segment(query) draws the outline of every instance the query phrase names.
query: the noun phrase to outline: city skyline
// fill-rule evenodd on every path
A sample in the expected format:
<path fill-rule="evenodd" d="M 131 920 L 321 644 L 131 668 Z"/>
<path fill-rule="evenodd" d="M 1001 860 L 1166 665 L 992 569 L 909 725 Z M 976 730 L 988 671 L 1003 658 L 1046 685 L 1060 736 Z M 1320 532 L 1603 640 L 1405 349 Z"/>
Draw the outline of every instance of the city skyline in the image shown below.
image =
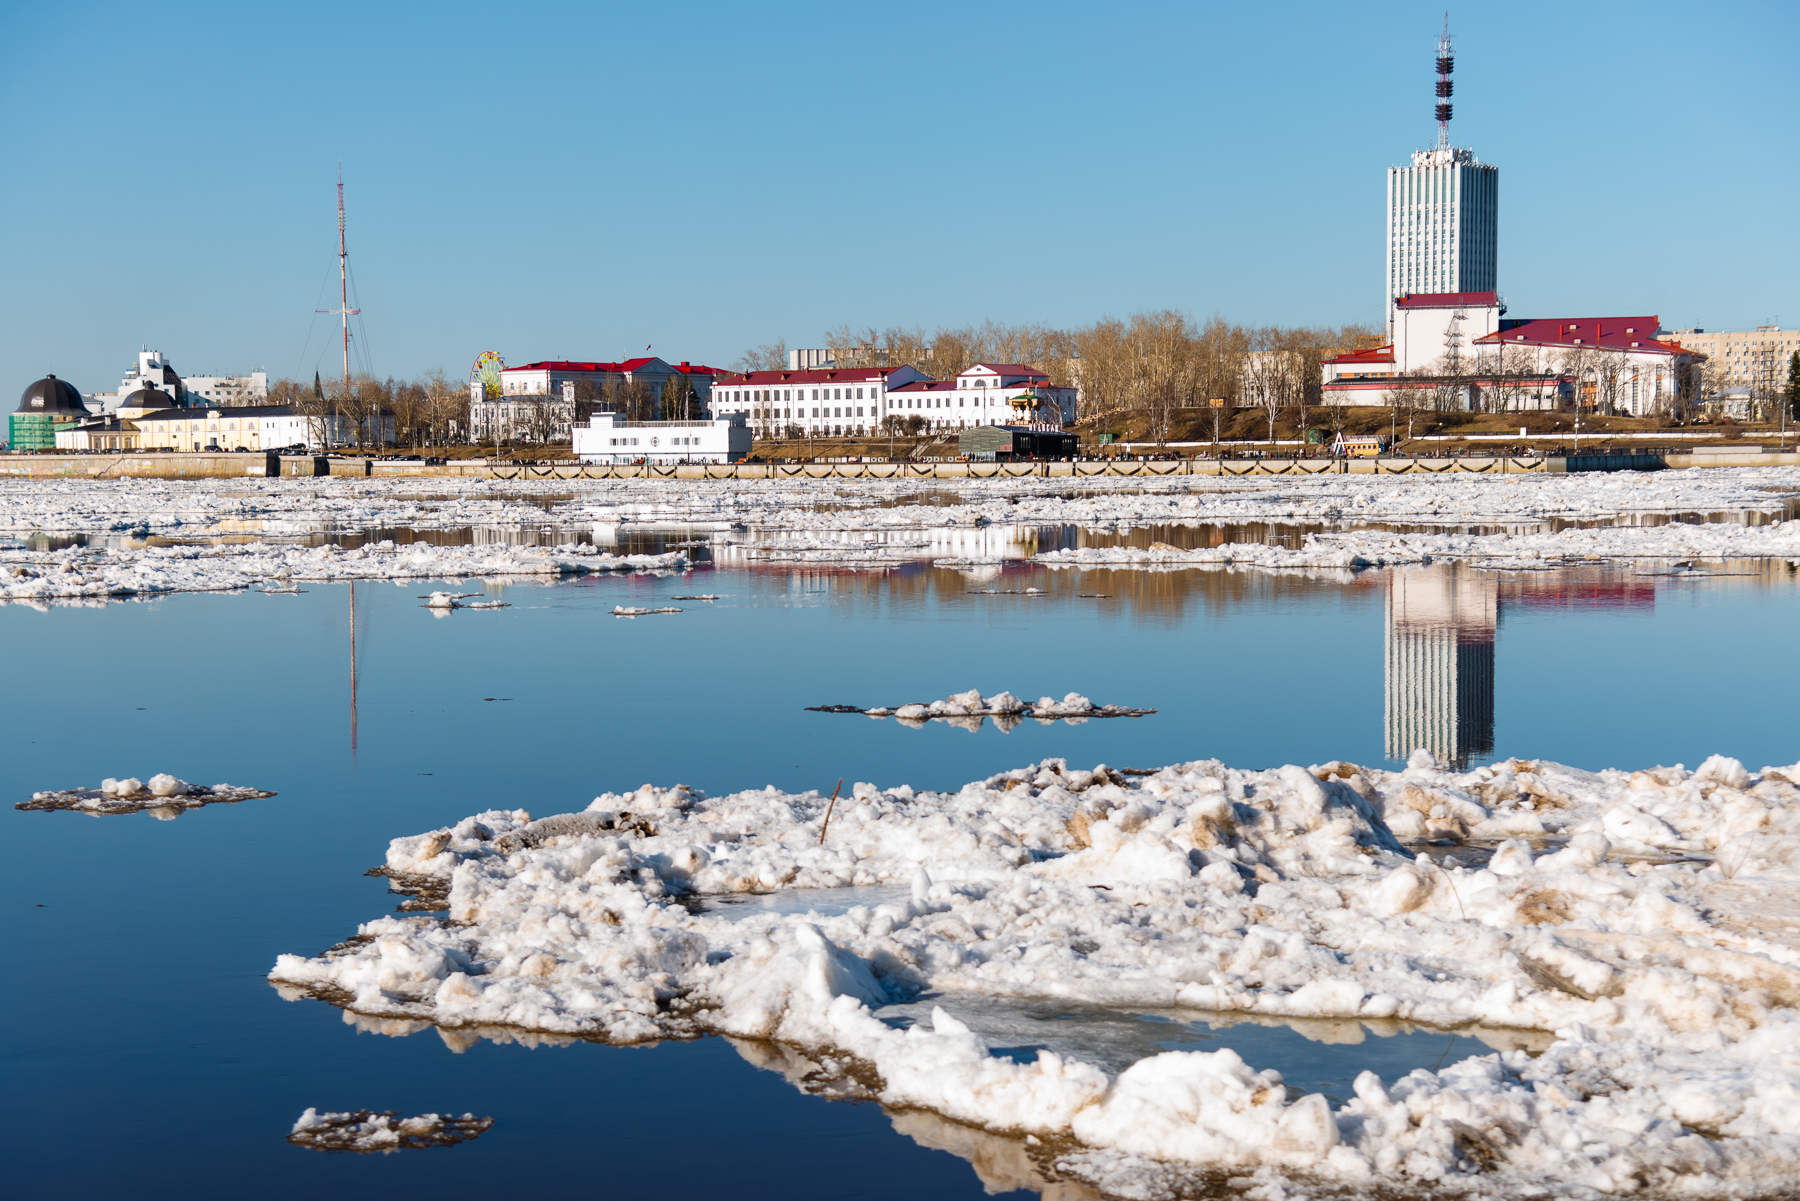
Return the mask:
<path fill-rule="evenodd" d="M 343 161 L 366 366 L 380 376 L 461 370 L 483 349 L 520 359 L 654 353 L 727 366 L 747 347 L 780 338 L 801 346 L 836 324 L 937 326 L 991 320 L 1072 324 L 1162 307 L 1258 324 L 1381 323 L 1383 172 L 1432 144 L 1432 55 L 1443 9 L 1396 4 L 1377 20 L 1309 4 L 1266 13 L 1145 6 L 1095 19 L 1076 8 L 914 9 L 906 21 L 794 5 L 772 16 L 698 4 L 675 14 L 545 7 L 504 14 L 470 8 L 380 10 L 96 5 L 10 9 L 0 27 L 26 54 L 6 82 L 1 136 L 21 178 L 52 182 L 0 200 L 14 239 L 5 321 L 13 390 L 51 370 L 87 393 L 110 387 L 141 344 L 162 349 L 182 373 L 330 375 L 334 342 L 313 311 L 335 301 L 335 169 Z M 1669 327 L 1744 328 L 1799 316 L 1785 311 L 1800 250 L 1783 201 L 1800 169 L 1777 113 L 1793 110 L 1797 83 L 1779 55 L 1800 24 L 1787 7 L 1746 3 L 1682 25 L 1673 5 L 1622 15 L 1541 7 L 1449 13 L 1457 44 L 1455 139 L 1508 171 L 1498 239 L 1499 285 L 1517 310 L 1657 311 Z M 83 61 L 130 61 L 147 38 L 180 67 L 64 75 Z M 1660 91 L 1625 88 L 1608 64 L 1667 63 Z M 628 48 L 559 66 L 558 43 Z M 1706 84 L 1730 64 L 1730 96 Z"/>

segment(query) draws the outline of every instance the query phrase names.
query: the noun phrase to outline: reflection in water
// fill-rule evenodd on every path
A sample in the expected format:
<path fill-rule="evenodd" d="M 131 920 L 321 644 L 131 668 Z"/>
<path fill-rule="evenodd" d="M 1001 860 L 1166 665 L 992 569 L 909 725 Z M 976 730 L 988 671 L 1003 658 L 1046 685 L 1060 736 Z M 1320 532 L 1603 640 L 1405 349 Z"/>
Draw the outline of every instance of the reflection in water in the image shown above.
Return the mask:
<path fill-rule="evenodd" d="M 1655 578 L 1634 578 L 1614 568 L 1577 572 L 1494 573 L 1458 563 L 1396 569 L 1388 574 L 1384 658 L 1385 692 L 1385 754 L 1398 760 L 1423 747 L 1441 763 L 1465 769 L 1473 759 L 1493 754 L 1495 721 L 1495 643 L 1503 612 L 1525 609 L 1654 609 Z"/>
<path fill-rule="evenodd" d="M 1456 564 L 1397 570 L 1390 575 L 1386 603 L 1386 632 L 1384 652 L 1385 706 L 1385 752 L 1389 758 L 1402 758 L 1422 747 L 1442 762 L 1465 769 L 1472 755 L 1488 755 L 1493 751 L 1495 637 L 1498 621 L 1497 577 Z"/>
<path fill-rule="evenodd" d="M 1370 1069 L 1389 1087 L 1414 1070 L 1436 1071 L 1467 1058 L 1512 1051 L 1540 1054 L 1554 1039 L 1541 1032 L 1469 1026 L 1452 1031 L 1391 1019 L 1296 1019 L 1178 1009 L 1156 1010 L 1122 1009 L 1058 999 L 1028 999 L 933 993 L 912 1002 L 882 1006 L 875 1015 L 898 1029 L 929 1020 L 939 1006 L 967 1025 L 997 1056 L 1028 1063 L 1042 1050 L 1096 1065 L 1115 1076 L 1141 1060 L 1169 1051 L 1236 1051 L 1248 1064 L 1280 1072 L 1291 1099 L 1321 1092 L 1336 1109 L 1350 1100 L 1357 1074 Z M 924 1110 L 883 1107 L 896 1132 L 929 1149 L 946 1152 L 968 1162 L 989 1194 L 1027 1190 L 1049 1201 L 1098 1201 L 1102 1194 L 1058 1170 L 1058 1157 L 1080 1149 L 1074 1142 L 994 1134 Z M 879 1102 L 884 1083 L 869 1064 L 822 1049 L 722 1035 L 751 1066 L 777 1074 L 800 1093 L 830 1101 Z M 359 1032 L 402 1038 L 433 1030 L 451 1052 L 461 1054 L 481 1042 L 546 1049 L 580 1047 L 590 1039 L 493 1026 L 438 1027 L 421 1020 L 375 1017 L 344 1010 L 342 1021 Z M 276 992 L 291 1002 L 308 998 L 304 991 L 277 982 Z M 790 904 L 762 911 L 802 912 Z M 798 890 L 846 895 L 856 890 Z M 706 909 L 723 898 L 704 898 Z M 834 903 L 809 907 L 830 912 Z"/>

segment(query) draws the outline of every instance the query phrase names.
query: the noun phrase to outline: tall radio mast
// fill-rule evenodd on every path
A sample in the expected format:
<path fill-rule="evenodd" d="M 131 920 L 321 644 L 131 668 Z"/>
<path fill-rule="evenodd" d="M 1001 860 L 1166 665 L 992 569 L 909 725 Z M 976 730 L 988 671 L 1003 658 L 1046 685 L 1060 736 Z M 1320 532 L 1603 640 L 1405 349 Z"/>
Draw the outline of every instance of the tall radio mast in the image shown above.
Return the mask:
<path fill-rule="evenodd" d="M 1448 130 L 1453 110 L 1451 99 L 1453 88 L 1452 74 L 1454 66 L 1453 48 L 1446 11 L 1443 31 L 1438 46 L 1436 61 L 1437 72 L 1435 113 L 1439 128 L 1437 148 L 1441 149 L 1448 148 L 1450 144 Z"/>
<path fill-rule="evenodd" d="M 348 316 L 359 314 L 361 310 L 348 308 L 347 285 L 347 255 L 345 231 L 345 213 L 341 162 L 338 170 L 337 193 L 337 218 L 339 237 L 339 246 L 341 298 L 339 310 L 316 310 L 323 314 L 340 315 L 342 324 L 344 398 L 348 398 L 350 390 L 349 344 L 351 335 L 348 329 Z"/>

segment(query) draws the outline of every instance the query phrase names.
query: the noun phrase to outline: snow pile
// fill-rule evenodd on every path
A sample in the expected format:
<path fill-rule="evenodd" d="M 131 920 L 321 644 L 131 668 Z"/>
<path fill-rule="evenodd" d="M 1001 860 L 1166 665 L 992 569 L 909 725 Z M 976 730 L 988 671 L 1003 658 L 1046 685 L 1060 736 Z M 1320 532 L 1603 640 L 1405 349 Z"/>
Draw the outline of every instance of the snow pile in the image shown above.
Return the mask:
<path fill-rule="evenodd" d="M 29 801 L 14 804 L 18 810 L 74 810 L 97 815 L 132 813 L 148 810 L 160 819 L 170 819 L 187 810 L 214 804 L 272 797 L 277 793 L 226 784 L 207 786 L 192 785 L 169 774 L 156 774 L 146 784 L 136 778 L 105 778 L 98 788 L 35 792 Z"/>
<path fill-rule="evenodd" d="M 288 592 L 296 580 L 373 580 L 558 577 L 617 571 L 676 571 L 690 565 L 682 552 L 651 555 L 613 555 L 586 544 L 570 548 L 487 546 L 439 547 L 417 542 L 401 546 L 385 541 L 349 551 L 336 546 L 305 548 L 253 543 L 207 547 L 154 547 L 139 549 L 69 548 L 52 552 L 0 551 L 0 600 L 31 601 L 68 598 L 141 596 L 177 592 L 236 590 L 260 584 Z"/>
<path fill-rule="evenodd" d="M 465 1113 L 460 1116 L 432 1113 L 399 1119 L 394 1111 L 320 1112 L 310 1106 L 296 1121 L 287 1141 L 314 1150 L 365 1153 L 453 1145 L 474 1139 L 491 1128 L 494 1120 Z"/>
<path fill-rule="evenodd" d="M 1426 1187 L 1472 1173 L 1521 1196 L 1548 1186 L 1700 1195 L 1791 1188 L 1800 1180 L 1800 767 L 1750 773 L 1730 759 L 1684 768 L 1592 773 L 1521 759 L 1459 775 L 1420 755 L 1401 773 L 1341 764 L 1247 772 L 1204 760 L 1137 777 L 1050 760 L 941 794 L 860 784 L 839 801 L 821 846 L 826 797 L 764 789 L 711 798 L 681 786 L 599 796 L 586 811 L 543 818 L 498 809 L 390 845 L 386 873 L 441 880 L 449 919 L 384 917 L 363 925 L 354 941 L 317 957 L 280 956 L 271 979 L 376 1019 L 636 1041 L 717 1031 L 821 1049 L 863 1068 L 884 1104 L 925 1109 L 974 1126 L 1078 1144 L 1067 1161 L 1114 1192 L 1142 1191 L 1157 1173 L 1255 1168 L 1350 1186 Z M 1155 1054 L 1119 1074 L 1050 1053 L 1016 1064 L 946 1013 L 903 1032 L 880 1020 L 879 1007 L 925 990 L 1301 1018 L 1398 1018 L 1447 1028 L 1472 1023 L 1554 1033 L 1546 1052 L 1489 1054 L 1384 1086 L 1369 1072 L 1343 1107 L 1289 1094 L 1278 1078 L 1228 1051 Z M 759 912 L 737 919 L 680 905 L 682 896 L 910 882 L 910 898 L 829 915 Z M 1486 867 L 1413 858 L 1393 824 L 1480 855 L 1503 835 Z"/>

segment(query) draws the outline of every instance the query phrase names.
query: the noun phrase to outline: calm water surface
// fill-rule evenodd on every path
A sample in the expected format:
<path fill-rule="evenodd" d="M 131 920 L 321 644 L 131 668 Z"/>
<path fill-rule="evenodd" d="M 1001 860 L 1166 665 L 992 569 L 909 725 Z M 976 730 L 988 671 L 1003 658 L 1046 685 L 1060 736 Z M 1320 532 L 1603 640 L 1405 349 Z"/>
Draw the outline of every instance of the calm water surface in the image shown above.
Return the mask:
<path fill-rule="evenodd" d="M 1780 668 L 1800 647 L 1794 576 L 1785 564 L 1745 564 L 1708 574 L 1608 568 L 1579 573 L 1492 574 L 1445 567 L 1353 574 L 1055 572 L 1019 564 L 970 574 L 920 565 L 887 572 L 728 570 L 488 588 L 513 608 L 436 616 L 419 606 L 429 584 L 357 586 L 353 708 L 349 587 L 309 583 L 301 596 L 194 595 L 92 608 L 0 608 L 7 657 L 5 797 L 155 772 L 276 789 L 279 797 L 192 812 L 175 821 L 6 810 L 3 1112 L 9 1193 L 20 1196 L 279 1197 L 577 1187 L 602 1196 L 975 1197 L 1026 1183 L 1018 1150 L 930 1118 L 810 1097 L 783 1078 L 779 1054 L 719 1039 L 646 1048 L 456 1044 L 427 1029 L 402 1038 L 369 1032 L 321 1002 L 283 1002 L 263 978 L 278 952 L 319 952 L 395 906 L 384 881 L 364 877 L 388 842 L 499 804 L 548 813 L 583 807 L 598 792 L 680 781 L 715 792 L 764 785 L 829 789 L 836 779 L 944 788 L 1046 756 L 1140 768 L 1211 755 L 1244 767 L 1340 759 L 1383 764 L 1419 743 L 1466 763 L 1515 754 L 1594 767 L 1689 763 L 1720 751 L 1757 766 L 1799 759 Z M 1300 1087 L 1339 1096 L 1363 1066 L 1391 1078 L 1505 1043 L 1505 1039 L 1402 1028 L 1210 1023 L 1195 1014 L 1084 1012 L 927 998 L 961 1014 L 1015 1059 L 1068 1047 L 1115 1068 L 1162 1049 L 1232 1047 Z M 971 687 L 1158 708 L 1145 719 L 966 730 L 803 712 L 809 704 L 929 701 Z M 283 1141 L 305 1107 L 491 1114 L 493 1130 L 464 1146 L 375 1156 L 316 1154 Z M 616 620 L 608 611 L 700 591 L 723 596 L 671 616 Z M 1042 595 L 972 595 L 1033 587 Z M 1459 686 L 1432 683 L 1447 665 Z"/>

